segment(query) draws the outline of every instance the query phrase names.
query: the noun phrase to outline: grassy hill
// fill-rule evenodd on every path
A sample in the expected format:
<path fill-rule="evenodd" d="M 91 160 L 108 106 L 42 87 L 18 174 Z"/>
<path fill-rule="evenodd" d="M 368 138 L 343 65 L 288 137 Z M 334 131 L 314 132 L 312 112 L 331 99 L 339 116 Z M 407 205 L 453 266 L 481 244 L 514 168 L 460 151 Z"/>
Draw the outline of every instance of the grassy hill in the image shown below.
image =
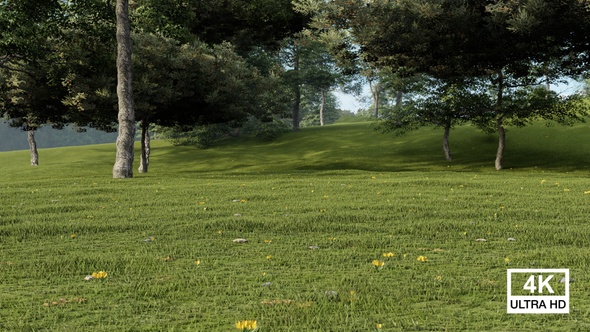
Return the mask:
<path fill-rule="evenodd" d="M 191 147 L 175 147 L 164 141 L 154 141 L 151 173 L 172 171 L 189 172 L 268 172 L 275 173 L 310 170 L 420 171 L 452 170 L 492 171 L 497 145 L 496 135 L 487 135 L 469 126 L 457 127 L 451 134 L 451 147 L 454 160 L 448 163 L 442 156 L 442 130 L 433 128 L 422 129 L 401 137 L 379 133 L 373 130 L 369 122 L 356 123 L 342 123 L 330 126 L 305 128 L 301 131 L 287 134 L 275 141 L 266 142 L 251 138 L 240 138 L 228 139 L 207 150 L 201 150 Z M 590 126 L 583 124 L 572 126 L 547 125 L 540 123 L 536 125 L 522 128 L 512 128 L 508 130 L 504 165 L 506 169 L 521 170 L 543 169 L 561 171 L 587 170 L 590 163 L 590 147 L 586 143 L 590 138 Z M 106 171 L 94 167 L 112 167 L 114 148 L 111 144 L 67 148 L 42 149 L 40 158 L 43 168 L 74 166 L 88 167 L 89 174 L 100 174 Z M 8 170 L 22 168 L 27 165 L 28 151 L 2 153 L 3 158 L 12 161 L 3 165 Z M 139 144 L 136 149 L 138 161 Z"/>
<path fill-rule="evenodd" d="M 232 331 L 239 320 L 256 320 L 259 331 L 435 331 L 452 330 L 512 331 L 529 330 L 590 330 L 590 281 L 586 275 L 590 260 L 586 249 L 590 242 L 590 180 L 588 176 L 588 125 L 547 127 L 543 124 L 509 131 L 504 170 L 496 172 L 493 167 L 496 139 L 467 126 L 452 131 L 451 142 L 455 160 L 449 163 L 443 160 L 441 130 L 424 129 L 399 138 L 374 132 L 368 123 L 342 123 L 321 128 L 308 128 L 268 143 L 252 138 L 229 139 L 208 150 L 174 146 L 162 141 L 154 141 L 150 172 L 125 180 L 113 180 L 110 175 L 115 156 L 113 144 L 40 150 L 40 167 L 31 168 L 27 151 L 0 152 L 0 277 L 0 331 L 92 331 L 99 329 L 118 331 Z M 506 270 L 510 268 L 568 268 L 575 282 L 570 285 L 571 311 L 570 315 L 510 315 L 506 313 Z M 83 280 L 99 270 L 107 272 L 106 278 Z M 564 292 L 563 284 L 554 283 L 555 291 Z M 247 244 L 233 243 L 236 238 L 247 238 Z"/>

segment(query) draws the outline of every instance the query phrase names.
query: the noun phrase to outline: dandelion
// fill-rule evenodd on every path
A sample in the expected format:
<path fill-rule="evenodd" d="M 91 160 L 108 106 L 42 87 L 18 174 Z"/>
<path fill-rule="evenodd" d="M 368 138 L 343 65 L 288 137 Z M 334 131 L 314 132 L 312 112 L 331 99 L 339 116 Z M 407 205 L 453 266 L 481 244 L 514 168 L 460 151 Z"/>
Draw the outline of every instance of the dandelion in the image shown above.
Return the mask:
<path fill-rule="evenodd" d="M 383 253 L 383 257 L 385 257 L 390 258 L 395 256 L 395 253 L 391 252 L 386 252 L 388 253 Z"/>
<path fill-rule="evenodd" d="M 196 260 L 194 261 L 195 265 L 199 266 L 201 263 L 201 261 L 200 260 Z"/>
<path fill-rule="evenodd" d="M 98 272 L 94 272 L 92 273 L 92 277 L 95 279 L 103 279 L 107 277 L 108 273 L 104 271 L 100 271 Z"/>
<path fill-rule="evenodd" d="M 264 243 L 269 244 L 273 241 L 269 239 L 266 240 L 264 240 Z"/>
<path fill-rule="evenodd" d="M 382 324 L 381 323 L 377 323 L 376 325 L 376 329 L 380 330 L 381 328 L 382 330 Z"/>
<path fill-rule="evenodd" d="M 217 233 L 219 235 L 223 234 L 222 233 L 222 230 L 218 230 Z"/>
<path fill-rule="evenodd" d="M 263 278 L 264 277 L 266 276 L 266 272 L 262 272 L 261 274 Z"/>
<path fill-rule="evenodd" d="M 385 262 L 378 260 L 373 260 L 372 263 L 372 265 L 379 269 L 380 269 L 381 267 L 382 269 L 385 264 Z"/>
<path fill-rule="evenodd" d="M 590 194 L 590 191 L 584 191 L 584 194 Z"/>
<path fill-rule="evenodd" d="M 510 261 L 510 260 L 507 256 L 505 259 L 504 257 L 504 261 L 505 263 L 509 263 Z"/>
<path fill-rule="evenodd" d="M 268 260 L 272 259 L 272 255 L 267 255 L 266 258 Z"/>
<path fill-rule="evenodd" d="M 78 236 L 77 235 L 76 233 L 72 233 L 71 236 L 72 239 L 74 239 Z"/>
<path fill-rule="evenodd" d="M 441 282 L 442 282 L 442 276 L 441 275 L 437 275 L 435 278 L 436 281 Z"/>
<path fill-rule="evenodd" d="M 257 322 L 254 320 L 243 320 L 242 321 L 238 321 L 235 325 L 238 330 L 245 331 L 254 331 L 257 327 Z"/>
<path fill-rule="evenodd" d="M 426 256 L 420 256 L 416 259 L 419 261 L 423 262 L 427 262 L 428 260 Z"/>
<path fill-rule="evenodd" d="M 350 290 L 349 294 L 350 294 L 349 302 L 352 303 L 356 301 L 356 292 L 354 290 Z"/>

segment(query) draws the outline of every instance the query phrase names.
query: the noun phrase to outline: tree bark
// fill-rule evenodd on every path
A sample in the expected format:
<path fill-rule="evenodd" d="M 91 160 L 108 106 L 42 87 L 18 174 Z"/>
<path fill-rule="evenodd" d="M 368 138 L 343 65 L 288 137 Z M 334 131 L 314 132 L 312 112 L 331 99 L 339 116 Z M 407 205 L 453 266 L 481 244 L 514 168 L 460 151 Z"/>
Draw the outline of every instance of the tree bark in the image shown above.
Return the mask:
<path fill-rule="evenodd" d="M 373 84 L 372 80 L 368 80 L 369 86 L 373 99 L 373 106 L 374 110 L 373 115 L 376 118 L 380 117 L 379 116 L 379 111 L 380 89 L 380 85 L 379 83 Z"/>
<path fill-rule="evenodd" d="M 496 123 L 497 131 L 499 136 L 498 147 L 496 155 L 495 164 L 495 169 L 499 171 L 502 169 L 502 164 L 503 156 L 505 145 L 506 138 L 505 129 L 503 125 L 503 109 L 502 111 L 503 103 L 503 92 L 504 86 L 502 69 L 498 74 L 498 88 L 496 106 L 497 117 L 496 118 Z"/>
<path fill-rule="evenodd" d="M 324 126 L 325 123 L 324 118 L 325 97 L 326 93 L 325 90 L 322 89 L 321 92 L 321 97 L 320 112 L 319 110 L 320 116 L 320 126 Z"/>
<path fill-rule="evenodd" d="M 451 125 L 450 120 L 446 122 L 444 128 L 443 141 L 443 147 L 445 159 L 448 161 L 452 160 L 450 148 L 449 140 Z"/>
<path fill-rule="evenodd" d="M 300 114 L 301 92 L 301 81 L 299 77 L 300 73 L 300 55 L 299 46 L 295 45 L 294 50 L 293 59 L 294 65 L 293 69 L 294 69 L 296 76 L 295 91 L 295 100 L 293 106 L 293 115 L 292 113 L 293 118 L 292 123 L 293 121 L 293 131 L 300 131 Z"/>
<path fill-rule="evenodd" d="M 39 162 L 39 158 L 38 153 L 37 146 L 35 138 L 35 131 L 33 130 L 28 130 L 27 133 L 27 137 L 30 151 L 31 159 L 31 166 L 38 166 Z"/>
<path fill-rule="evenodd" d="M 498 146 L 495 163 L 495 167 L 498 171 L 502 169 L 503 152 L 504 152 L 506 136 L 505 134 L 505 130 L 503 124 L 503 117 L 499 116 L 496 121 L 497 123 L 497 128 L 499 136 L 499 141 Z"/>
<path fill-rule="evenodd" d="M 116 5 L 117 30 L 116 34 L 117 44 L 117 76 L 118 82 L 117 86 L 118 104 L 119 108 L 118 113 L 118 134 L 116 144 L 116 160 L 113 169 L 113 178 L 133 178 L 133 170 L 135 127 L 134 101 L 132 92 L 131 49 L 130 26 L 128 8 L 128 0 L 117 0 Z"/>
<path fill-rule="evenodd" d="M 400 109 L 402 105 L 403 97 L 403 91 L 401 90 L 397 90 L 396 93 L 395 103 L 395 107 L 396 109 Z"/>
<path fill-rule="evenodd" d="M 147 173 L 148 171 L 150 152 L 151 147 L 150 140 L 149 127 L 149 123 L 146 119 L 142 120 L 141 143 L 141 156 L 140 165 L 138 169 L 139 173 Z"/>

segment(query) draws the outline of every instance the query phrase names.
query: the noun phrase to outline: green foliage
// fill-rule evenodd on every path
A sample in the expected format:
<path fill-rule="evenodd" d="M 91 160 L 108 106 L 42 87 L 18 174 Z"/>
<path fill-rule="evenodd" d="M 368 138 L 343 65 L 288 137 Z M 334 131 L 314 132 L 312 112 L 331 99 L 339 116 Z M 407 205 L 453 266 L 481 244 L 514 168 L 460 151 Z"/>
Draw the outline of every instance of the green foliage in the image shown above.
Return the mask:
<path fill-rule="evenodd" d="M 289 35 L 302 29 L 307 19 L 304 15 L 299 14 L 294 11 L 290 0 L 222 0 L 196 1 L 176 0 L 163 2 L 158 0 L 137 0 L 132 6 L 134 10 L 134 23 L 144 31 L 158 34 L 181 41 L 182 43 L 191 42 L 197 39 L 209 44 L 219 44 L 226 42 L 233 44 L 241 55 L 245 55 L 253 48 L 259 47 L 268 48 L 276 48 L 280 40 Z"/>
<path fill-rule="evenodd" d="M 585 277 L 590 260 L 586 254 L 590 236 L 587 223 L 590 181 L 587 177 L 590 153 L 587 146 L 576 143 L 590 139 L 586 126 L 548 128 L 541 125 L 513 129 L 511 170 L 502 174 L 482 168 L 495 148 L 485 135 L 468 126 L 456 127 L 464 141 L 453 164 L 438 162 L 431 143 L 439 140 L 438 134 L 425 128 L 402 138 L 378 136 L 365 122 L 304 129 L 268 144 L 252 141 L 226 145 L 223 149 L 196 150 L 191 147 L 174 147 L 164 142 L 154 141 L 153 170 L 123 182 L 100 176 L 110 171 L 113 144 L 46 150 L 44 168 L 27 169 L 27 152 L 0 153 L 0 181 L 3 185 L 0 210 L 0 275 L 0 330 L 24 330 L 89 331 L 158 331 L 163 330 L 232 331 L 237 321 L 256 320 L 261 331 L 373 331 L 379 323 L 384 331 L 435 330 L 470 330 L 493 331 L 520 330 L 587 330 L 590 326 L 585 308 L 590 304 L 590 288 Z M 570 285 L 572 312 L 568 315 L 506 315 L 506 268 L 543 268 L 568 267 L 575 282 Z M 107 271 L 107 278 L 85 282 L 84 277 L 98 271 Z M 250 242 L 239 246 L 231 240 L 246 237 Z M 385 262 L 381 270 L 372 265 L 373 259 Z M 426 262 L 416 260 L 420 256 L 428 257 Z"/>
<path fill-rule="evenodd" d="M 166 139 L 176 146 L 194 146 L 200 149 L 209 149 L 215 142 L 224 137 L 227 136 L 230 129 L 226 124 L 212 124 L 210 125 L 204 125 L 196 126 L 190 130 L 181 130 L 180 128 L 168 127 L 159 127 L 158 131 L 164 139 Z"/>
<path fill-rule="evenodd" d="M 274 117 L 271 122 L 261 122 L 257 125 L 253 131 L 254 136 L 265 141 L 271 141 L 277 139 L 282 135 L 290 131 L 291 129 L 290 125 L 286 121 L 279 119 L 281 118 Z"/>

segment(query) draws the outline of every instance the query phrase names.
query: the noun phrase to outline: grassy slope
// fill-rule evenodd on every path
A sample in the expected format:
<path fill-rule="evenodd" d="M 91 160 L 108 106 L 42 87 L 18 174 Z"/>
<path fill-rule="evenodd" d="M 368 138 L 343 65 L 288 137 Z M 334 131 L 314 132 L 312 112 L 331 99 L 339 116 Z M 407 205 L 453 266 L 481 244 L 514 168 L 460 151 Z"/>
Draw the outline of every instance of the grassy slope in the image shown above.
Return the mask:
<path fill-rule="evenodd" d="M 289 134 L 270 144 L 252 139 L 228 142 L 206 151 L 155 142 L 150 172 L 125 181 L 109 179 L 114 155 L 112 145 L 41 150 L 41 167 L 29 168 L 27 151 L 0 153 L 0 247 L 2 254 L 0 261 L 0 330 L 154 330 L 230 330 L 239 319 L 256 319 L 263 331 L 370 331 L 380 322 L 385 330 L 509 330 L 536 329 L 541 323 L 546 330 L 589 330 L 590 283 L 585 275 L 590 261 L 585 249 L 590 242 L 587 217 L 590 213 L 588 167 L 590 161 L 587 125 L 548 128 L 543 126 L 509 130 L 504 172 L 492 171 L 496 140 L 467 127 L 457 128 L 451 136 L 455 162 L 442 161 L 440 131 L 427 129 L 399 138 L 381 135 L 370 130 L 367 123 L 346 123 Z M 505 315 L 505 276 L 506 268 L 569 267 L 576 281 L 572 286 L 572 314 L 544 316 Z M 84 276 L 100 269 L 110 273 L 105 282 L 84 282 Z M 251 243 L 239 247 L 230 241 L 237 237 L 247 237 Z M 381 272 L 371 266 L 373 258 L 387 263 Z M 418 255 L 428 256 L 427 264 L 416 261 Z M 395 252 L 395 258 L 383 258 L 382 252 Z M 150 234 L 157 238 L 153 243 L 142 242 Z M 318 245 L 320 250 L 308 250 L 309 245 Z M 484 243 L 474 242 L 481 237 L 489 239 Z"/>

